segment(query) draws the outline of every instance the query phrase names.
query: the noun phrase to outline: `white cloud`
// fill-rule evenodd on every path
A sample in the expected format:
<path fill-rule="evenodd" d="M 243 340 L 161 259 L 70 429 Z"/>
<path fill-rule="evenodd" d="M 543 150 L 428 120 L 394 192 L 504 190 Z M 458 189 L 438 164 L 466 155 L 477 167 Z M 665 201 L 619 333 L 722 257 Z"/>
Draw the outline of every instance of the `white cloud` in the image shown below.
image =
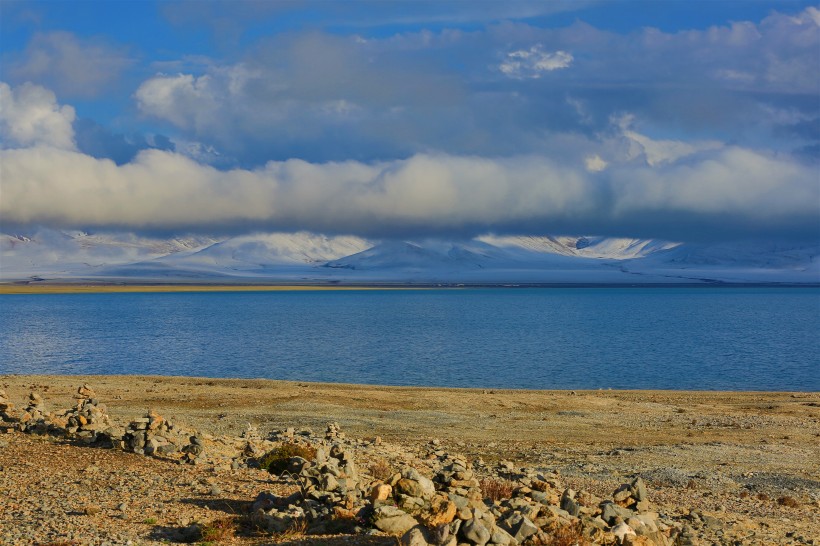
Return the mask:
<path fill-rule="evenodd" d="M 71 151 L 40 147 L 0 150 L 4 180 L 0 215 L 9 223 L 96 227 L 218 230 L 230 226 L 254 226 L 286 231 L 340 232 L 365 235 L 419 231 L 447 232 L 550 229 L 555 232 L 574 232 L 587 226 L 601 234 L 661 230 L 682 239 L 703 217 L 732 219 L 710 235 L 717 237 L 733 228 L 766 230 L 803 229 L 817 218 L 820 192 L 813 167 L 746 149 L 728 148 L 705 153 L 696 160 L 671 161 L 655 166 L 630 163 L 610 164 L 603 173 L 563 167 L 542 157 L 528 156 L 494 159 L 464 156 L 416 155 L 408 159 L 371 164 L 352 161 L 336 163 L 310 163 L 299 160 L 271 162 L 256 170 L 219 170 L 173 152 L 144 150 L 131 163 L 120 165 Z M 682 227 L 669 223 L 668 216 L 673 214 Z M 593 168 L 604 160 L 592 158 Z"/>
<path fill-rule="evenodd" d="M 604 160 L 597 154 L 594 154 L 585 158 L 585 163 L 586 169 L 590 172 L 600 172 L 607 168 L 608 162 Z"/>
<path fill-rule="evenodd" d="M 12 88 L 4 82 L 0 82 L 0 137 L 5 146 L 21 146 L 44 145 L 67 149 L 75 149 L 73 124 L 75 117 L 75 110 L 72 106 L 58 104 L 54 93 L 40 86 L 28 83 Z"/>
<path fill-rule="evenodd" d="M 540 78 L 544 72 L 550 72 L 556 70 L 567 68 L 571 65 L 574 59 L 570 53 L 560 50 L 552 52 L 544 52 L 542 44 L 536 44 L 528 50 L 519 50 L 507 53 L 506 58 L 498 67 L 500 71 L 509 77 L 517 79 L 524 79 L 528 78 L 535 79 Z"/>
<path fill-rule="evenodd" d="M 716 141 L 694 141 L 690 142 L 674 140 L 653 139 L 634 130 L 633 125 L 636 119 L 631 113 L 611 117 L 611 122 L 619 128 L 622 136 L 632 145 L 628 147 L 627 161 L 642 155 L 648 165 L 655 166 L 676 161 L 696 153 L 712 150 L 717 150 L 723 147 L 723 143 Z"/>
<path fill-rule="evenodd" d="M 66 95 L 89 97 L 98 96 L 111 85 L 116 83 L 123 70 L 133 63 L 125 48 L 95 39 L 82 39 L 69 32 L 36 33 L 20 58 L 10 64 L 10 74 L 16 81 L 31 81 L 44 84 Z"/>

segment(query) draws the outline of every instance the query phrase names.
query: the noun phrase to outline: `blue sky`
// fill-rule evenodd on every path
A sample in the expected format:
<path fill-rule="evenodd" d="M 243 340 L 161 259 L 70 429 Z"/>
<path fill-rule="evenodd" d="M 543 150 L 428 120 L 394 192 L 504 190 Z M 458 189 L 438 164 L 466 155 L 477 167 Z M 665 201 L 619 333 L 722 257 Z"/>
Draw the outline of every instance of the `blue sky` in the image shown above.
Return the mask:
<path fill-rule="evenodd" d="M 17 2 L 5 0 L 0 5 L 0 141 L 4 172 L 1 212 L 5 224 L 101 229 L 189 231 L 298 230 L 379 235 L 510 233 L 578 233 L 694 239 L 758 237 L 820 238 L 820 10 L 815 2 L 782 1 L 352 2 L 149 2 Z"/>

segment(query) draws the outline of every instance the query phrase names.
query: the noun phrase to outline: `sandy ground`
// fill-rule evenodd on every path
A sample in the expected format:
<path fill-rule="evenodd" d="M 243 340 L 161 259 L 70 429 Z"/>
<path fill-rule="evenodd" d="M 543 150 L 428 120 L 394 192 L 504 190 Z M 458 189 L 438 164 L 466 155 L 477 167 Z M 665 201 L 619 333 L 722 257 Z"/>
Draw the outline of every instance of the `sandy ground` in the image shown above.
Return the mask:
<path fill-rule="evenodd" d="M 81 383 L 91 384 L 115 420 L 123 424 L 152 408 L 166 417 L 214 435 L 239 436 L 250 422 L 263 433 L 288 427 L 323 431 L 327 423 L 335 420 L 350 437 L 371 438 L 377 435 L 398 445 L 423 445 L 435 438 L 446 449 L 490 462 L 504 459 L 539 468 L 559 469 L 571 486 L 607 495 L 628 476 L 642 474 L 654 492 L 655 502 L 673 512 L 694 508 L 771 533 L 772 544 L 820 543 L 820 393 L 774 393 L 631 391 L 533 391 L 409 388 L 251 380 L 129 376 L 6 376 L 0 376 L 0 386 L 19 407 L 30 390 L 41 393 L 50 409 L 73 406 L 73 394 Z M 785 495 L 798 499 L 800 506 L 789 510 L 775 501 Z M 251 496 L 250 488 L 235 486 L 237 500 Z M 131 454 L 119 454 L 115 457 L 137 457 Z"/>

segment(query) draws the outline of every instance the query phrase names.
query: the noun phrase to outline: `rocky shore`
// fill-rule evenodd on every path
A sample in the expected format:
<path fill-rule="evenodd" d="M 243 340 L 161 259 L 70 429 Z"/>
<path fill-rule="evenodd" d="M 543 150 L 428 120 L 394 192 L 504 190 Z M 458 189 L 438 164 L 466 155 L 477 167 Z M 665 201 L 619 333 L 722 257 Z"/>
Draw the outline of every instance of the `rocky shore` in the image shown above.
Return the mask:
<path fill-rule="evenodd" d="M 173 378 L 55 377 L 3 376 L 0 385 L 0 544 L 111 544 L 216 543 L 237 544 L 401 544 L 406 546 L 629 545 L 662 546 L 681 545 L 820 544 L 820 448 L 820 396 L 816 393 L 621 393 L 605 392 L 551 393 L 402 389 Z M 576 420 L 575 431 L 543 437 L 534 426 L 533 411 L 555 404 L 558 425 Z M 520 424 L 496 433 L 491 418 L 468 422 L 467 416 L 488 411 L 497 402 L 510 406 L 498 420 Z M 414 410 L 404 407 L 407 398 L 438 397 L 451 411 L 431 416 L 435 403 Z M 416 416 L 403 423 L 375 424 L 371 413 L 384 410 Z M 588 418 L 611 407 L 615 421 L 597 417 L 610 431 L 591 426 Z M 275 418 L 278 424 L 243 413 L 250 404 Z M 296 402 L 304 395 L 303 414 L 283 410 L 282 401 Z M 714 400 L 711 411 L 702 411 L 695 402 Z M 686 427 L 673 418 L 685 414 Z M 715 431 L 723 440 L 709 439 Z"/>

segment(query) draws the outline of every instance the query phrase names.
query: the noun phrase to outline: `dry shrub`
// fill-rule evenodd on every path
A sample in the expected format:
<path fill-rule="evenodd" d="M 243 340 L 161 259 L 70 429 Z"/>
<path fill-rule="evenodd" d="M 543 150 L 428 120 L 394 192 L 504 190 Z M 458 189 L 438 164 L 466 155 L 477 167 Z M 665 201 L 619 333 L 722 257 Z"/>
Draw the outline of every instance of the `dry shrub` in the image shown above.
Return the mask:
<path fill-rule="evenodd" d="M 288 542 L 302 539 L 305 537 L 307 529 L 307 521 L 304 519 L 295 519 L 290 522 L 287 528 L 283 531 L 274 535 L 277 542 Z"/>
<path fill-rule="evenodd" d="M 798 500 L 793 497 L 789 496 L 784 496 L 777 499 L 777 502 L 779 505 L 791 508 L 797 508 L 800 504 Z"/>
<path fill-rule="evenodd" d="M 230 540 L 235 536 L 237 529 L 237 525 L 234 518 L 222 518 L 214 520 L 207 524 L 202 525 L 201 530 L 201 541 L 212 543 L 216 543 Z"/>
<path fill-rule="evenodd" d="M 750 492 L 747 490 L 743 490 L 739 493 L 739 497 L 742 499 L 744 499 L 750 497 Z"/>
<path fill-rule="evenodd" d="M 767 501 L 771 498 L 766 494 L 761 492 L 762 493 L 757 494 L 756 498 L 761 501 Z"/>
<path fill-rule="evenodd" d="M 309 461 L 315 458 L 316 454 L 316 449 L 310 445 L 306 445 L 290 442 L 273 449 L 264 455 L 259 460 L 260 468 L 267 470 L 273 474 L 280 474 L 287 469 L 289 460 L 293 457 L 301 457 Z"/>
<path fill-rule="evenodd" d="M 515 485 L 512 481 L 493 478 L 484 478 L 479 483 L 483 498 L 488 499 L 493 502 L 509 498 L 511 498 Z"/>
<path fill-rule="evenodd" d="M 368 468 L 370 475 L 377 480 L 386 481 L 394 475 L 393 470 L 384 458 L 380 458 L 373 461 Z"/>
<path fill-rule="evenodd" d="M 537 533 L 535 542 L 537 546 L 592 546 L 592 543 L 583 534 L 583 527 L 579 521 L 574 524 L 554 527 L 548 530 L 546 528 L 543 533 Z"/>

